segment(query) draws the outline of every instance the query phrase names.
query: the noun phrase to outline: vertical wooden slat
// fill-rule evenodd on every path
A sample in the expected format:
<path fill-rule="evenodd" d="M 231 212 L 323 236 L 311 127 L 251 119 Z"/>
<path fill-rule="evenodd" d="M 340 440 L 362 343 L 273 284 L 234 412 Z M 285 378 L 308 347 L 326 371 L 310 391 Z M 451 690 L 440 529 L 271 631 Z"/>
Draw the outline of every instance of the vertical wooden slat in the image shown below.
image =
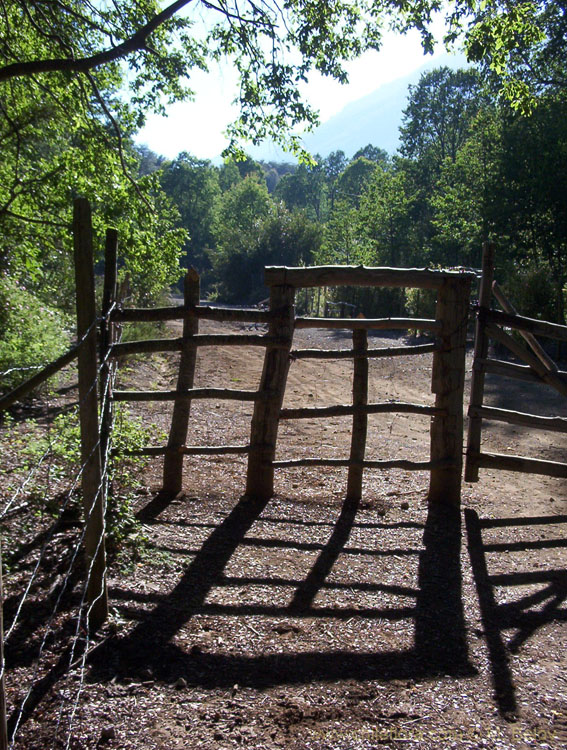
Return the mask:
<path fill-rule="evenodd" d="M 456 506 L 460 505 L 461 487 L 463 436 L 463 411 L 466 339 L 470 294 L 470 280 L 466 279 L 446 280 L 439 290 L 436 317 L 443 325 L 440 336 L 441 350 L 434 353 L 432 390 L 436 395 L 435 406 L 445 411 L 445 416 L 433 416 L 431 423 L 431 460 L 449 460 L 452 464 L 445 468 L 436 468 L 431 470 L 430 478 L 429 499 L 430 503 L 443 503 Z"/>
<path fill-rule="evenodd" d="M 470 407 L 471 413 L 469 417 L 465 472 L 464 479 L 468 482 L 477 482 L 479 477 L 478 457 L 480 452 L 482 419 L 473 410 L 482 406 L 485 377 L 485 372 L 483 366 L 473 366 L 471 384 Z M 479 295 L 479 309 L 475 329 L 474 364 L 486 359 L 488 351 L 488 337 L 486 333 L 486 321 L 482 313 L 490 309 L 494 271 L 494 245 L 486 242 L 483 247 L 482 272 Z"/>
<path fill-rule="evenodd" d="M 289 366 L 289 353 L 291 349 L 294 327 L 294 309 L 295 289 L 290 286 L 272 286 L 270 292 L 270 310 L 274 314 L 269 324 L 269 335 L 283 339 L 285 347 L 277 348 L 267 347 L 259 391 L 264 392 L 266 397 L 255 402 L 251 428 L 251 448 L 248 464 L 246 494 L 252 498 L 259 500 L 267 500 L 273 495 L 274 473 L 272 462 L 275 457 L 279 417 L 283 401 Z"/>
<path fill-rule="evenodd" d="M 8 746 L 7 731 L 6 703 L 5 690 L 5 678 L 4 674 L 5 670 L 4 651 L 3 611 L 3 594 L 2 571 L 2 556 L 1 537 L 0 539 L 0 750 L 7 750 Z"/>
<path fill-rule="evenodd" d="M 181 493 L 183 476 L 183 454 L 177 450 L 186 444 L 191 404 L 190 399 L 182 398 L 175 400 L 168 443 L 169 450 L 164 457 L 163 482 L 163 493 L 173 495 Z M 177 385 L 177 390 L 186 390 L 193 387 L 197 353 L 197 349 L 189 340 L 184 346 L 181 352 L 180 363 Z M 196 269 L 190 267 L 184 279 L 184 305 L 189 306 L 199 305 L 200 291 L 200 280 Z M 188 339 L 198 333 L 199 323 L 197 317 L 186 317 L 183 324 L 183 337 Z"/>
<path fill-rule="evenodd" d="M 351 442 L 350 460 L 360 464 L 349 466 L 347 486 L 347 500 L 359 500 L 362 495 L 362 489 L 363 471 L 362 462 L 365 456 L 368 417 L 366 413 L 354 412 Z M 369 366 L 367 357 L 355 357 L 354 362 L 353 387 L 353 406 L 366 406 L 368 402 L 368 374 Z M 353 330 L 353 350 L 367 352 L 368 346 L 367 330 Z"/>
<path fill-rule="evenodd" d="M 101 440 L 101 457 L 104 474 L 106 467 L 106 456 L 112 421 L 111 381 L 112 369 L 115 365 L 108 360 L 108 353 L 111 346 L 114 342 L 114 324 L 108 320 L 108 314 L 116 298 L 118 234 L 117 230 L 109 228 L 106 232 L 105 251 L 105 267 L 101 318 L 100 351 L 101 368 L 100 379 L 100 396 L 102 405 L 100 434 Z"/>
<path fill-rule="evenodd" d="M 90 331 L 78 355 L 79 404 L 81 445 L 81 454 L 83 469 L 81 480 L 86 529 L 85 533 L 86 569 L 90 573 L 87 591 L 87 599 L 89 606 L 89 626 L 95 630 L 106 620 L 108 612 L 106 581 L 105 524 L 105 502 L 102 481 L 97 389 L 98 384 L 96 310 L 93 259 L 93 246 L 91 212 L 87 199 L 79 198 L 74 201 L 73 226 L 77 321 L 77 336 L 79 340 Z"/>

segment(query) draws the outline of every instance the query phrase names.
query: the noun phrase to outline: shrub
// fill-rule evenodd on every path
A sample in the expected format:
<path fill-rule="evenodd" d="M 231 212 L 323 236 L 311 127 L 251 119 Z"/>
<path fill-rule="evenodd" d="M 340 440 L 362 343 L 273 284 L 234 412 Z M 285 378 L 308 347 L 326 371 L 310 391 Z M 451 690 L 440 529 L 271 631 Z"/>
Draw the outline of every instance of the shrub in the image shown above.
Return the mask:
<path fill-rule="evenodd" d="M 69 347 L 70 335 L 68 318 L 61 312 L 46 305 L 15 280 L 6 276 L 0 276 L 0 372 L 5 373 L 0 380 L 0 391 L 7 392 L 32 375 L 34 366 L 42 366 L 57 358 Z"/>

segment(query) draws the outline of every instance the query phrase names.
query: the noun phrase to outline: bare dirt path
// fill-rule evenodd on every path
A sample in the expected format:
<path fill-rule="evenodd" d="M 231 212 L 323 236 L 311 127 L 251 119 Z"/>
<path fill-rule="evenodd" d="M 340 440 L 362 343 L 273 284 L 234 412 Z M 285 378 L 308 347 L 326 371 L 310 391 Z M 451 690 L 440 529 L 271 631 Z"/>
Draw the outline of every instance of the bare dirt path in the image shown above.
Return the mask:
<path fill-rule="evenodd" d="M 112 618 L 88 664 L 71 746 L 75 748 L 232 748 L 250 745 L 256 748 L 492 748 L 563 747 L 567 745 L 567 684 L 565 658 L 567 575 L 567 490 L 562 480 L 483 471 L 478 485 L 464 485 L 462 516 L 428 514 L 426 499 L 428 477 L 425 473 L 367 472 L 361 506 L 343 505 L 346 471 L 325 468 L 278 471 L 275 497 L 261 508 L 242 498 L 246 461 L 236 456 L 187 459 L 184 497 L 143 523 L 148 545 L 140 560 L 114 565 L 109 578 Z M 352 363 L 345 361 L 297 361 L 291 365 L 285 406 L 328 405 L 351 401 Z M 430 355 L 371 361 L 370 399 L 430 402 Z M 277 457 L 321 456 L 348 457 L 350 419 L 282 422 Z M 368 457 L 425 459 L 428 455 L 428 420 L 410 415 L 371 416 Z M 262 366 L 261 350 L 226 347 L 199 351 L 196 384 L 256 389 Z M 251 404 L 198 402 L 193 403 L 189 443 L 247 443 L 249 435 Z M 486 438 L 492 450 L 565 460 L 566 440 L 555 435 L 491 425 Z M 567 415 L 567 405 L 539 390 L 488 381 L 493 404 L 540 413 Z M 136 365 L 123 375 L 130 387 L 169 388 L 176 380 L 176 358 L 163 356 Z M 43 748 L 56 729 L 57 688 L 45 697 L 43 713 L 27 722 L 17 748 Z M 348 347 L 350 342 L 341 333 L 305 331 L 297 333 L 295 347 Z M 161 461 L 154 461 L 140 476 L 140 510 L 160 486 Z M 169 412 L 156 403 L 140 413 L 168 429 Z M 392 345 L 392 339 L 374 338 L 371 346 Z M 202 331 L 220 331 L 215 324 L 204 324 Z"/>

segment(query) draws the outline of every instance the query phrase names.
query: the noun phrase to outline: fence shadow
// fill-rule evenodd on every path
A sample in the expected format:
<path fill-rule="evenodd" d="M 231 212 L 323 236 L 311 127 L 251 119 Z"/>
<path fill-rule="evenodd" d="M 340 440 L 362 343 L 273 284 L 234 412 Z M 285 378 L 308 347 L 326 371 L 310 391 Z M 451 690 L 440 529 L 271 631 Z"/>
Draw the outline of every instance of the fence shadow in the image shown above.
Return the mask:
<path fill-rule="evenodd" d="M 137 594 L 118 586 L 109 591 L 111 599 L 155 605 L 149 612 L 134 606 L 124 610 L 139 623 L 129 635 L 108 640 L 91 655 L 91 679 L 98 681 L 129 677 L 136 678 L 149 668 L 157 681 L 172 682 L 182 674 L 190 683 L 208 688 L 229 687 L 236 684 L 259 688 L 282 684 L 308 683 L 316 680 L 422 678 L 437 675 L 472 676 L 475 672 L 469 662 L 462 607 L 460 557 L 460 517 L 458 511 L 449 514 L 446 508 L 432 508 L 423 529 L 423 547 L 388 550 L 356 548 L 356 554 L 390 555 L 395 566 L 395 555 L 418 555 L 418 588 L 413 589 L 376 583 L 363 584 L 373 590 L 415 597 L 415 606 L 349 608 L 329 606 L 313 606 L 313 601 L 344 549 L 356 519 L 357 503 L 345 501 L 327 542 L 322 545 L 245 537 L 267 505 L 243 498 L 207 538 L 170 594 Z M 413 619 L 415 632 L 414 647 L 403 650 L 380 650 L 380 632 L 365 651 L 342 649 L 338 650 L 264 654 L 257 656 L 234 653 L 212 653 L 193 648 L 188 652 L 173 642 L 175 635 L 193 616 L 202 614 L 218 616 L 253 615 L 346 619 L 355 616 L 371 621 Z M 263 604 L 219 604 L 207 602 L 208 593 L 216 586 L 227 584 L 222 572 L 240 545 L 281 546 L 318 552 L 304 580 L 284 582 L 297 586 L 291 603 L 285 606 L 274 604 L 268 594 Z M 261 579 L 262 585 L 276 587 L 283 581 L 274 576 Z"/>
<path fill-rule="evenodd" d="M 510 655 L 517 652 L 524 643 L 540 628 L 550 623 L 567 621 L 567 609 L 559 606 L 567 600 L 567 569 L 558 569 L 527 571 L 513 571 L 490 575 L 486 553 L 567 548 L 567 539 L 532 540 L 522 541 L 513 540 L 495 543 L 484 543 L 482 533 L 485 529 L 528 527 L 536 532 L 538 525 L 567 524 L 567 515 L 537 517 L 489 519 L 481 519 L 474 510 L 464 510 L 469 553 L 480 605 L 483 627 L 489 653 L 496 699 L 500 713 L 505 716 L 517 715 L 517 704 L 514 684 L 510 664 Z M 512 601 L 499 604 L 496 593 L 497 587 L 513 587 L 542 584 L 538 591 L 520 595 Z M 515 630 L 515 634 L 506 641 L 504 630 Z"/>

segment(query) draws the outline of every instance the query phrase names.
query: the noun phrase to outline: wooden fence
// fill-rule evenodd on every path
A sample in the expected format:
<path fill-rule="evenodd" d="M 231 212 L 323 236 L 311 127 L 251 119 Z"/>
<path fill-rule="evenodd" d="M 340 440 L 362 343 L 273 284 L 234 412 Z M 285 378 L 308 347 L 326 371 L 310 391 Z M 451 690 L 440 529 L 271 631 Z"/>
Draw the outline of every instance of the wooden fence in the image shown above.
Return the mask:
<path fill-rule="evenodd" d="M 113 401 L 175 401 L 168 446 L 155 446 L 124 452 L 129 455 L 164 455 L 163 491 L 172 495 L 181 492 L 183 455 L 248 454 L 246 493 L 251 497 L 267 500 L 274 492 L 274 469 L 298 466 L 348 466 L 347 495 L 351 498 L 361 497 L 363 469 L 388 469 L 429 470 L 431 474 L 429 497 L 431 501 L 458 504 L 460 497 L 462 458 L 463 398 L 466 330 L 472 275 L 467 273 L 406 269 L 347 267 L 289 268 L 266 268 L 265 279 L 270 291 L 269 310 L 237 310 L 199 305 L 199 278 L 193 270 L 185 278 L 184 305 L 150 310 L 141 309 L 115 310 L 110 315 L 111 323 L 183 319 L 183 336 L 176 339 L 116 343 L 110 347 L 110 356 L 149 352 L 178 351 L 182 354 L 176 389 L 171 391 L 114 391 Z M 436 319 L 399 318 L 371 319 L 295 317 L 294 308 L 296 289 L 343 285 L 415 287 L 438 290 Z M 282 409 L 290 359 L 317 359 L 350 358 L 354 360 L 353 398 L 351 404 L 316 408 Z M 436 398 L 433 406 L 395 402 L 368 404 L 368 359 L 374 358 L 428 353 L 434 353 L 432 385 Z M 354 418 L 350 454 L 348 459 L 313 458 L 275 461 L 279 420 L 331 417 L 348 414 Z M 388 412 L 425 414 L 431 417 L 431 455 L 429 461 L 395 460 L 365 460 L 368 415 Z M 261 346 L 266 350 L 260 385 L 256 391 L 193 387 L 197 348 L 214 345 Z M 186 446 L 191 400 L 204 398 L 254 401 L 254 408 L 249 445 Z M 292 351 L 293 331 L 302 328 L 331 328 L 352 330 L 353 342 L 351 349 L 331 351 L 309 349 Z M 368 330 L 417 329 L 435 334 L 437 340 L 431 344 L 368 349 Z M 267 334 L 199 334 L 198 323 L 200 319 L 268 324 Z"/>
<path fill-rule="evenodd" d="M 567 463 L 481 451 L 482 420 L 491 420 L 538 429 L 567 433 L 567 419 L 558 417 L 547 417 L 484 405 L 485 374 L 490 373 L 530 382 L 544 383 L 563 395 L 567 397 L 567 372 L 561 371 L 537 340 L 535 336 L 547 337 L 567 342 L 567 327 L 519 315 L 494 279 L 494 247 L 486 244 L 483 254 L 483 271 L 475 336 L 475 345 L 469 414 L 469 424 L 465 470 L 465 481 L 478 482 L 480 468 L 487 468 L 539 474 L 556 477 L 567 478 Z M 524 364 L 513 363 L 488 356 L 489 339 L 499 342 Z M 493 298 L 501 305 L 503 311 L 491 310 Z M 510 329 L 518 332 L 523 339 L 523 343 L 509 333 Z"/>

